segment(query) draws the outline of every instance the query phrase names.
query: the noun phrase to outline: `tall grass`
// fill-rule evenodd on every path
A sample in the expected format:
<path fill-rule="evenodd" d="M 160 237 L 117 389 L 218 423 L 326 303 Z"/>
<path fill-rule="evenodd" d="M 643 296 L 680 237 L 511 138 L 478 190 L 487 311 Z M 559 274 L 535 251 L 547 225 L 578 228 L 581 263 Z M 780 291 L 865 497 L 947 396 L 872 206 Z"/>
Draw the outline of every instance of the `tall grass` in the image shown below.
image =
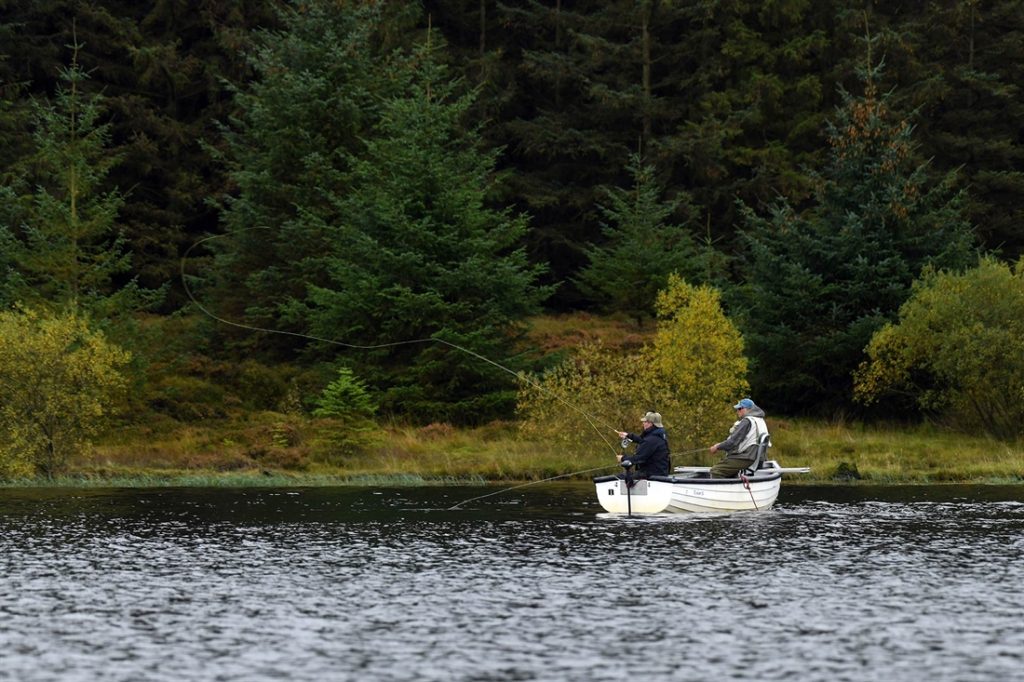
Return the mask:
<path fill-rule="evenodd" d="M 1009 443 L 982 436 L 960 434 L 926 425 L 912 426 L 866 426 L 862 424 L 824 423 L 805 420 L 777 420 L 773 428 L 774 447 L 770 455 L 783 461 L 784 466 L 810 466 L 813 472 L 806 480 L 813 482 L 862 480 L 873 483 L 894 483 L 1024 481 L 1024 442 Z"/>
<path fill-rule="evenodd" d="M 584 451 L 524 438 L 515 422 L 499 422 L 476 428 L 455 428 L 443 423 L 420 427 L 399 423 L 385 424 L 377 431 L 340 446 L 325 435 L 325 422 L 269 412 L 234 420 L 175 427 L 172 423 L 122 430 L 73 466 L 66 477 L 53 481 L 20 481 L 15 485 L 108 486 L 212 486 L 432 485 L 535 481 L 578 472 L 578 479 L 618 471 L 615 459 L 618 444 Z M 811 474 L 787 477 L 789 483 L 871 484 L 965 482 L 1024 482 L 1024 444 L 954 433 L 924 426 L 900 427 L 768 418 L 774 445 L 768 455 L 788 467 L 811 467 Z M 674 453 L 674 465 L 705 465 L 717 458 L 703 450 Z M 279 433 L 287 427 L 288 443 L 283 442 Z"/>

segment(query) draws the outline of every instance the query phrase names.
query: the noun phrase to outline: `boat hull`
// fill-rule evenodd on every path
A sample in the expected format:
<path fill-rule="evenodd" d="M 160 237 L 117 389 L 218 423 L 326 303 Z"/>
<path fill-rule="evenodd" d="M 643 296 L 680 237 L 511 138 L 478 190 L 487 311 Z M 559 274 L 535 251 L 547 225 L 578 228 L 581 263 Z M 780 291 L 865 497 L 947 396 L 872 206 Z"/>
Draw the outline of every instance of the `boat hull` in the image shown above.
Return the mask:
<path fill-rule="evenodd" d="M 637 480 L 630 487 L 623 478 L 612 476 L 594 478 L 597 497 L 606 512 L 624 514 L 725 513 L 740 511 L 763 511 L 771 508 L 777 498 L 781 484 L 782 472 L 761 473 L 744 479 L 719 479 L 688 477 L 656 477 L 650 480 Z"/>

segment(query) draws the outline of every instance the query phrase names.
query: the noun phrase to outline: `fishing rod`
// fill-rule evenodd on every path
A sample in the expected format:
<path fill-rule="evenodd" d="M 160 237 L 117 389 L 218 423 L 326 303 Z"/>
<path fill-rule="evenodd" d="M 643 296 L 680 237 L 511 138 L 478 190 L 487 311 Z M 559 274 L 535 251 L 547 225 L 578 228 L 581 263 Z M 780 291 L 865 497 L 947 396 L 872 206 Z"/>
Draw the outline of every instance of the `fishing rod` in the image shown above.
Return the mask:
<path fill-rule="evenodd" d="M 610 448 L 615 452 L 615 448 L 597 426 L 600 425 L 612 431 L 619 431 L 586 412 L 581 408 L 544 387 L 534 380 L 472 350 L 441 338 L 426 338 L 367 345 L 349 343 L 299 332 L 260 327 L 225 319 L 213 313 L 199 302 L 188 285 L 185 266 L 192 251 L 201 244 L 217 239 L 252 230 L 270 230 L 270 227 L 260 226 L 239 229 L 219 235 L 213 235 L 194 242 L 183 254 L 180 264 L 180 276 L 183 287 L 189 299 L 203 314 L 220 323 L 242 329 L 258 332 L 296 337 L 358 350 L 374 350 L 423 343 L 437 343 L 465 353 L 513 376 L 517 379 L 546 394 L 580 414 Z"/>
<path fill-rule="evenodd" d="M 447 509 L 449 511 L 460 509 L 462 505 L 475 501 L 514 490 L 550 481 L 579 475 L 621 466 L 617 463 L 611 465 L 607 465 L 591 469 L 583 470 L 555 476 L 535 481 L 524 483 L 483 495 L 467 499 L 452 506 Z M 705 448 L 697 448 L 695 449 L 681 452 L 676 454 L 685 455 L 702 452 Z"/>
<path fill-rule="evenodd" d="M 449 511 L 460 509 L 462 505 L 496 495 L 508 492 L 517 489 L 550 481 L 607 469 L 619 464 L 607 465 L 590 469 L 554 476 L 540 480 L 532 481 L 475 497 L 467 499 L 452 506 L 447 509 Z"/>

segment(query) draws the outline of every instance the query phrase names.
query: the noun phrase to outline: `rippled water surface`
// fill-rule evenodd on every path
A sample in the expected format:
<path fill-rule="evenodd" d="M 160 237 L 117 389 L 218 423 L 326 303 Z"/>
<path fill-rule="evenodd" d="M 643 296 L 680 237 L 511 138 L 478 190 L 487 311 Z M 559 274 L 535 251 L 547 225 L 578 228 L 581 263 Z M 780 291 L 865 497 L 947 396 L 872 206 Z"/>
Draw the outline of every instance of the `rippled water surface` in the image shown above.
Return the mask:
<path fill-rule="evenodd" d="M 1020 680 L 1024 674 L 1024 491 L 1021 487 L 839 488 L 785 487 L 775 510 L 726 516 L 626 518 L 601 514 L 590 485 L 548 483 L 489 497 L 451 511 L 449 506 L 487 491 L 479 488 L 171 490 L 0 490 L 0 680 L 628 680 Z"/>

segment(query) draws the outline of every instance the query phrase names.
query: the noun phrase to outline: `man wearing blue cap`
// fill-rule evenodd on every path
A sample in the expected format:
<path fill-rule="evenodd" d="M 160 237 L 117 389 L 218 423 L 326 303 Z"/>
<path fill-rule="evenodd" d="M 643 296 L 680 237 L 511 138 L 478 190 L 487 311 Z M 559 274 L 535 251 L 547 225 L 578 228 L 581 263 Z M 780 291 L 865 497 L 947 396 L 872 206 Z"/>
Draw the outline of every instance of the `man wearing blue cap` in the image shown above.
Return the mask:
<path fill-rule="evenodd" d="M 710 473 L 712 478 L 728 478 L 738 476 L 740 472 L 752 465 L 756 456 L 758 439 L 768 431 L 764 418 L 766 413 L 750 399 L 746 397 L 733 406 L 738 418 L 730 430 L 729 436 L 723 441 L 709 447 L 709 452 L 714 453 L 720 451 L 726 453 L 722 460 L 713 466 Z"/>

